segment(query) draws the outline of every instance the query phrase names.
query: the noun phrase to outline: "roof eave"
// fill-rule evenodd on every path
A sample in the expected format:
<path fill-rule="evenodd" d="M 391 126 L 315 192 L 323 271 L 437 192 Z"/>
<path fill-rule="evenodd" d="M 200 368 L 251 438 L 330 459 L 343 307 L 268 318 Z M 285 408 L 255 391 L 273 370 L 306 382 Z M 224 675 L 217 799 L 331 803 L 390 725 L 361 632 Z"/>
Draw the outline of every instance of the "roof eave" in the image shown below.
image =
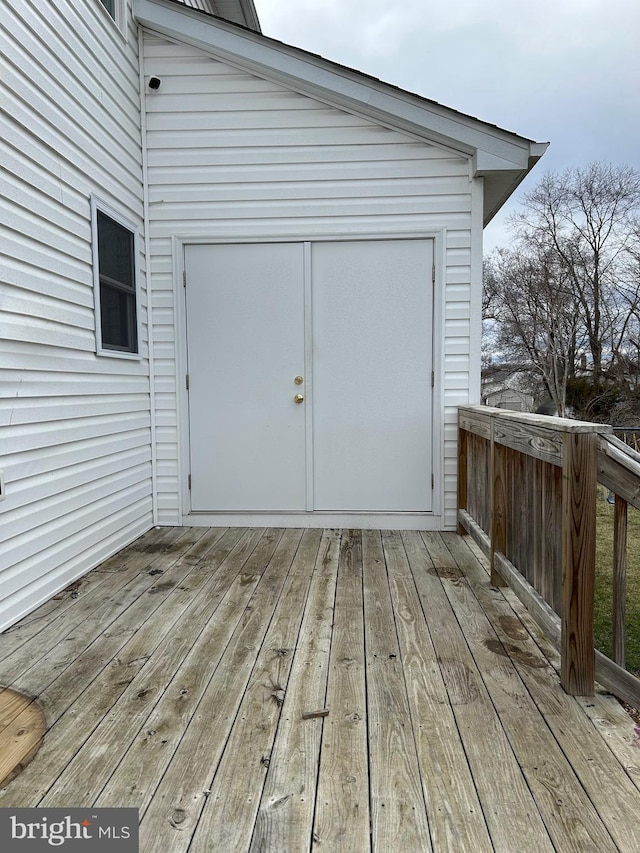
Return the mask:
<path fill-rule="evenodd" d="M 186 42 L 249 72 L 268 78 L 332 105 L 364 116 L 394 129 L 411 134 L 431 144 L 436 144 L 473 159 L 472 176 L 484 178 L 485 192 L 484 220 L 487 224 L 545 151 L 548 143 L 538 143 L 447 107 L 316 55 L 168 0 L 134 0 L 133 11 L 138 22 L 154 31 Z"/>
<path fill-rule="evenodd" d="M 549 142 L 539 143 L 530 141 L 529 154 L 525 168 L 514 169 L 504 162 L 498 169 L 495 164 L 491 164 L 484 158 L 476 156 L 475 161 L 475 176 L 484 178 L 484 196 L 483 223 L 485 227 L 497 213 L 526 177 L 543 155 L 549 146 Z"/>

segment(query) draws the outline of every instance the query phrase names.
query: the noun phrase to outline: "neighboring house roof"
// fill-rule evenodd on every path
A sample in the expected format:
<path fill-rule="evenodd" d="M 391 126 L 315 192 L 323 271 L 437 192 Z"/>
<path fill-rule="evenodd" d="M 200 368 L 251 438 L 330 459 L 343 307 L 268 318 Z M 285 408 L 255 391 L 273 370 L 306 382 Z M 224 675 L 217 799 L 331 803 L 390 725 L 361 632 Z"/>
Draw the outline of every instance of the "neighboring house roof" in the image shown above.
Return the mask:
<path fill-rule="evenodd" d="M 473 176 L 484 177 L 484 225 L 489 222 L 544 153 L 549 143 L 536 142 L 392 85 L 299 48 L 291 46 L 209 14 L 186 7 L 175 0 L 134 0 L 133 11 L 139 23 L 161 34 L 181 40 L 257 75 L 267 77 L 334 106 L 368 117 L 384 125 L 473 158 Z"/>

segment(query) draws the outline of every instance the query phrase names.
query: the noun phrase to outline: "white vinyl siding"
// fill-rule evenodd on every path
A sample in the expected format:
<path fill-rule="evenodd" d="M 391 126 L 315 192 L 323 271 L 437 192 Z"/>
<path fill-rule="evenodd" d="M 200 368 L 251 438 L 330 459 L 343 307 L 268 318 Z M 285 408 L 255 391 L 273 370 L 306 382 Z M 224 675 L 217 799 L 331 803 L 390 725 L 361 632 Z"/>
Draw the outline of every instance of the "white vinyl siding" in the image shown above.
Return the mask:
<path fill-rule="evenodd" d="M 44 15 L 40 0 L 25 0 L 3 6 L 3 129 L 0 158 L 5 171 L 0 252 L 0 336 L 4 339 L 0 356 L 2 454 L 0 464 L 5 479 L 6 499 L 0 505 L 0 629 L 4 628 L 147 530 L 152 524 L 151 450 L 144 241 L 140 240 L 137 262 L 141 292 L 141 360 L 96 357 L 90 196 L 95 193 L 134 225 L 140 237 L 144 231 L 137 33 L 127 0 L 124 32 L 120 32 L 95 0 L 50 0 Z"/>
<path fill-rule="evenodd" d="M 449 527 L 455 525 L 456 406 L 469 401 L 470 313 L 472 282 L 472 206 L 473 190 L 468 159 L 340 110 L 222 62 L 194 48 L 146 33 L 144 40 L 145 74 L 162 77 L 161 90 L 146 95 L 146 106 L 154 331 L 155 386 L 157 413 L 158 503 L 162 523 L 180 523 L 180 480 L 188 472 L 179 470 L 179 408 L 176 364 L 178 344 L 174 296 L 175 272 L 172 238 L 221 241 L 279 239 L 292 240 L 439 232 L 443 241 L 444 262 L 438 272 L 444 310 L 435 320 L 441 349 L 434 354 L 444 411 L 434 410 L 444 429 L 444 473 L 446 515 L 443 522 Z"/>

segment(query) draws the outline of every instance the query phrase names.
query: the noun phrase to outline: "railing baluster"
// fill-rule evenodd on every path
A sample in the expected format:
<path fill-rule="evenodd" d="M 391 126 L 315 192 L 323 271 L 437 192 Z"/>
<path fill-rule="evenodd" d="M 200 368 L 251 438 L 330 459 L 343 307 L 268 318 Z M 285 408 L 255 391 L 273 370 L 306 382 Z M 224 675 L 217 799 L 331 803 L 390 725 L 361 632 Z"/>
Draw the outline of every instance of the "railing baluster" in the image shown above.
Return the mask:
<path fill-rule="evenodd" d="M 627 535 L 628 505 L 625 499 L 616 494 L 614 512 L 614 536 L 613 547 L 614 551 L 613 568 L 613 659 L 620 667 L 625 667 L 625 651 L 626 645 L 625 636 L 626 596 L 627 551 Z"/>
<path fill-rule="evenodd" d="M 507 460 L 507 447 L 494 442 L 492 429 L 491 452 L 491 524 L 490 528 L 491 544 L 490 564 L 491 568 L 491 584 L 497 587 L 506 585 L 503 577 L 495 570 L 494 557 L 496 552 L 506 554 L 507 528 L 507 470 L 506 466 Z"/>
<path fill-rule="evenodd" d="M 467 504 L 468 498 L 468 459 L 470 439 L 469 433 L 466 429 L 458 428 L 458 466 L 457 497 L 458 509 L 466 511 L 468 508 Z M 457 523 L 457 531 L 459 535 L 466 535 L 467 531 L 459 521 Z"/>

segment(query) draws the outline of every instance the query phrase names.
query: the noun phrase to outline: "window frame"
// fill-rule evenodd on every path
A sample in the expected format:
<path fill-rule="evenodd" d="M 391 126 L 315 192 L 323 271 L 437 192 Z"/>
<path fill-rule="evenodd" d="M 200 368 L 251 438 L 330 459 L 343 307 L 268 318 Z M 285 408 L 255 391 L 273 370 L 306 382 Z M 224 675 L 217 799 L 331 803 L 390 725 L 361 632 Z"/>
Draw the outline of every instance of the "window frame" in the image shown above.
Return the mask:
<path fill-rule="evenodd" d="M 103 14 L 114 24 L 121 33 L 124 33 L 126 0 L 113 0 L 114 10 L 113 16 L 102 0 L 97 0 L 97 4 L 101 9 Z"/>
<path fill-rule="evenodd" d="M 92 195 L 90 200 L 91 208 L 92 254 L 96 353 L 99 356 L 140 361 L 142 357 L 142 328 L 141 319 L 140 268 L 140 239 L 138 229 L 134 223 L 116 210 L 111 205 Z M 133 302 L 135 313 L 134 325 L 136 338 L 136 350 L 118 348 L 102 343 L 101 278 L 99 269 L 98 230 L 98 211 L 131 233 L 133 240 L 133 283 L 134 287 Z"/>

